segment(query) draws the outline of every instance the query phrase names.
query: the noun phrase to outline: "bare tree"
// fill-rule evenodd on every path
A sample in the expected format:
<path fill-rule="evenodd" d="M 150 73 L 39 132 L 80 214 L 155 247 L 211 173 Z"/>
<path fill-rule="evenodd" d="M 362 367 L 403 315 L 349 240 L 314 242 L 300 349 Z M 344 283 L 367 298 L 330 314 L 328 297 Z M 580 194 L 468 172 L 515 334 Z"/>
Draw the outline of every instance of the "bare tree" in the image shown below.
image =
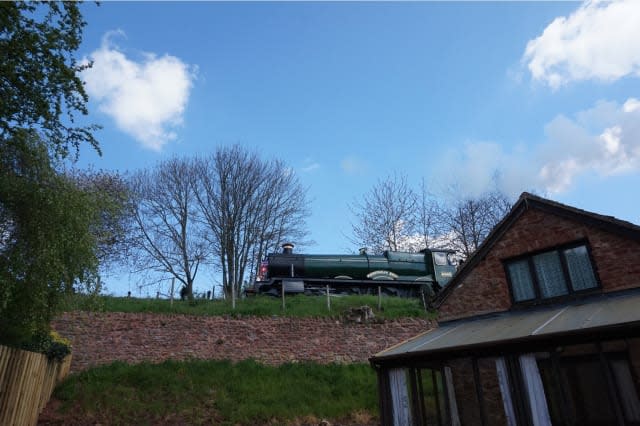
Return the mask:
<path fill-rule="evenodd" d="M 206 257 L 206 244 L 200 223 L 196 219 L 198 205 L 194 193 L 194 168 L 190 160 L 175 158 L 159 163 L 156 167 L 136 173 L 130 180 L 131 192 L 133 203 L 133 231 L 130 239 L 135 255 L 131 258 L 139 270 L 155 271 L 174 278 L 185 286 L 189 300 L 193 300 L 193 284 L 200 266 Z"/>
<path fill-rule="evenodd" d="M 439 236 L 442 234 L 442 225 L 439 221 L 439 211 L 441 209 L 437 200 L 429 191 L 423 177 L 421 182 L 417 208 L 416 223 L 416 230 L 420 237 L 420 242 L 423 248 L 435 247 L 441 244 Z"/>
<path fill-rule="evenodd" d="M 476 197 L 457 198 L 449 205 L 440 209 L 440 220 L 444 228 L 444 233 L 450 242 L 450 246 L 460 252 L 467 259 L 480 245 L 499 221 L 508 213 L 513 204 L 505 194 L 498 191 L 493 191 Z"/>
<path fill-rule="evenodd" d="M 397 250 L 412 252 L 417 252 L 426 248 L 449 248 L 449 241 L 443 235 L 443 227 L 439 220 L 440 214 L 440 206 L 438 201 L 435 197 L 428 189 L 424 179 L 422 179 L 419 191 L 416 196 L 416 205 L 413 231 L 411 234 L 404 232 L 399 234 L 396 246 Z"/>
<path fill-rule="evenodd" d="M 395 174 L 383 180 L 379 180 L 373 188 L 359 200 L 349 206 L 355 217 L 356 222 L 352 224 L 352 233 L 351 242 L 370 249 L 377 253 L 387 250 L 397 251 L 404 248 L 402 243 L 407 240 L 407 237 L 415 234 L 416 216 L 418 212 L 418 198 L 416 194 L 407 183 L 406 176 Z"/>
<path fill-rule="evenodd" d="M 207 226 L 209 243 L 216 258 L 216 263 L 222 273 L 223 288 L 226 296 L 231 298 L 234 304 L 245 278 L 253 279 L 255 271 L 254 267 L 258 260 L 286 240 L 292 240 L 302 244 L 307 234 L 305 220 L 309 213 L 304 190 L 293 173 L 281 161 L 263 161 L 255 154 L 237 146 L 219 148 L 212 156 L 197 159 L 195 192 L 203 222 Z"/>

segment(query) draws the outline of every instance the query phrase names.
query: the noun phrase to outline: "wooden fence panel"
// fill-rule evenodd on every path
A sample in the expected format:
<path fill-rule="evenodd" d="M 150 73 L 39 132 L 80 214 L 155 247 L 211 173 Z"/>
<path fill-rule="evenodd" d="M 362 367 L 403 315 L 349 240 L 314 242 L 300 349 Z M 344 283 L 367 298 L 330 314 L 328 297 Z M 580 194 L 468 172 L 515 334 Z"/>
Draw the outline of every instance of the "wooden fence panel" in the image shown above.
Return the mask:
<path fill-rule="evenodd" d="M 39 409 L 40 412 L 46 406 L 56 384 L 58 365 L 58 363 L 47 363 L 43 384 L 43 390 L 40 396 Z"/>
<path fill-rule="evenodd" d="M 54 360 L 50 360 L 43 354 L 0 346 L 0 425 L 36 425 L 39 414 L 46 405 L 55 387 L 69 372 L 71 359 L 70 354 L 61 362 Z"/>
<path fill-rule="evenodd" d="M 0 346 L 0 383 L 4 383 L 4 377 L 6 373 L 7 369 L 7 365 L 9 361 L 10 357 L 10 348 L 4 346 Z M 3 391 L 1 387 L 0 390 L 0 395 L 1 395 Z"/>

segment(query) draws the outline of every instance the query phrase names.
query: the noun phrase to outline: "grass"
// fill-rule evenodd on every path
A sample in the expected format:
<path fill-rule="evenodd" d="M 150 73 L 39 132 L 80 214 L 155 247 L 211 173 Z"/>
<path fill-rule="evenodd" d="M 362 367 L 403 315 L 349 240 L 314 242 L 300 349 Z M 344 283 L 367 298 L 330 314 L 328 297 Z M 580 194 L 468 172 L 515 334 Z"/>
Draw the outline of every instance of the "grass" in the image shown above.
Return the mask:
<path fill-rule="evenodd" d="M 377 425 L 377 397 L 375 372 L 367 364 L 323 365 L 308 363 L 285 364 L 278 367 L 266 366 L 250 360 L 234 364 L 228 361 L 193 360 L 188 362 L 166 361 L 160 364 L 144 363 L 133 365 L 118 362 L 72 375 L 55 391 L 55 398 L 62 403 L 50 424 L 196 424 L 292 426 L 319 424 L 321 419 L 328 419 L 332 424 L 353 425 Z M 379 299 L 375 296 L 344 296 L 331 298 L 331 310 L 327 310 L 327 299 L 321 296 L 286 296 L 286 310 L 282 310 L 282 299 L 266 296 L 259 296 L 238 300 L 235 311 L 227 301 L 198 299 L 193 303 L 155 299 L 74 295 L 65 300 L 64 310 L 87 310 L 113 312 L 173 313 L 195 315 L 324 317 L 338 317 L 348 308 L 368 305 L 373 309 L 377 319 L 391 319 L 403 317 L 428 317 L 419 299 L 382 297 L 382 310 L 377 309 Z"/>
<path fill-rule="evenodd" d="M 66 423 L 81 418 L 83 422 L 115 424 L 157 424 L 162 423 L 183 424 L 258 425 L 296 425 L 314 422 L 318 425 L 319 419 L 350 419 L 355 423 L 374 423 L 377 411 L 376 374 L 367 364 L 321 365 L 311 363 L 285 364 L 278 367 L 265 366 L 250 360 L 233 364 L 227 361 L 193 361 L 186 362 L 167 361 L 161 364 L 146 363 L 131 365 L 118 362 L 70 376 L 55 392 L 55 397 L 63 403 L 59 409 Z"/>
<path fill-rule="evenodd" d="M 405 317 L 429 317 L 433 315 L 425 313 L 421 300 L 416 298 L 382 297 L 382 309 L 378 310 L 378 296 L 349 296 L 331 297 L 331 311 L 327 307 L 327 299 L 323 296 L 307 296 L 299 295 L 286 297 L 283 311 L 281 298 L 266 296 L 256 296 L 237 300 L 236 310 L 232 309 L 230 302 L 222 300 L 213 300 L 197 299 L 192 304 L 178 300 L 171 305 L 169 300 L 159 299 L 115 297 L 104 296 L 92 297 L 75 295 L 66 300 L 63 310 L 94 310 L 110 312 L 123 312 L 138 313 L 142 312 L 157 313 L 174 313 L 196 315 L 264 316 L 311 317 L 338 317 L 349 308 L 369 305 L 373 310 L 377 319 L 391 319 Z"/>

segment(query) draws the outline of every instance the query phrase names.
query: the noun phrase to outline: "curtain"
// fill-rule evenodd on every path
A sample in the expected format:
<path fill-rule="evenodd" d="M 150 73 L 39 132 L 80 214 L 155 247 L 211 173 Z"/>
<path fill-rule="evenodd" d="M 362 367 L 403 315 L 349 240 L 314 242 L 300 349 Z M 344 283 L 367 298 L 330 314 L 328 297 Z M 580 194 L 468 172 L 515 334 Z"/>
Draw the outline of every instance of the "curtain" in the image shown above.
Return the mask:
<path fill-rule="evenodd" d="M 573 289 L 577 291 L 598 286 L 597 285 L 596 281 L 586 246 L 581 246 L 565 250 L 564 253 Z"/>
<path fill-rule="evenodd" d="M 460 426 L 461 424 L 459 418 L 455 393 L 452 376 L 452 372 L 450 367 L 444 367 L 445 379 L 446 383 L 447 395 L 448 396 L 451 426 Z"/>
<path fill-rule="evenodd" d="M 516 261 L 508 264 L 508 270 L 513 291 L 514 301 L 520 301 L 529 300 L 535 298 L 535 294 L 533 284 L 529 267 L 528 260 L 524 260 Z"/>
<path fill-rule="evenodd" d="M 551 251 L 534 256 L 533 260 L 543 299 L 566 294 L 568 292 L 563 272 L 559 252 L 555 251 Z"/>
<path fill-rule="evenodd" d="M 550 418 L 542 381 L 539 372 L 535 356 L 534 354 L 527 354 L 519 357 L 522 374 L 531 410 L 533 426 L 551 426 Z"/>
<path fill-rule="evenodd" d="M 505 361 L 503 357 L 500 357 L 495 359 L 498 380 L 503 402 L 505 415 L 507 422 L 507 426 L 517 426 L 509 384 L 508 374 Z"/>
<path fill-rule="evenodd" d="M 412 422 L 409 398 L 406 376 L 406 370 L 399 368 L 389 370 L 389 375 L 391 392 L 391 396 L 393 408 L 393 426 L 411 426 Z"/>

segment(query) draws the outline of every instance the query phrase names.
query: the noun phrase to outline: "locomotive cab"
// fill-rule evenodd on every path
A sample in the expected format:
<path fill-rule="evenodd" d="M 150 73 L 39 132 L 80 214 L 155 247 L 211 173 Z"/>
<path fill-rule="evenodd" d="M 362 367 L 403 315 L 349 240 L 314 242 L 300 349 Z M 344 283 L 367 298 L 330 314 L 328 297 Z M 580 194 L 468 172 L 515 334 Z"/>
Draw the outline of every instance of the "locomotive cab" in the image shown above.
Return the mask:
<path fill-rule="evenodd" d="M 427 257 L 430 255 L 432 261 L 434 277 L 438 287 L 441 288 L 445 286 L 451 280 L 457 269 L 457 261 L 455 255 L 455 251 L 451 250 L 435 250 L 423 250 L 425 253 L 425 261 L 427 261 Z"/>

